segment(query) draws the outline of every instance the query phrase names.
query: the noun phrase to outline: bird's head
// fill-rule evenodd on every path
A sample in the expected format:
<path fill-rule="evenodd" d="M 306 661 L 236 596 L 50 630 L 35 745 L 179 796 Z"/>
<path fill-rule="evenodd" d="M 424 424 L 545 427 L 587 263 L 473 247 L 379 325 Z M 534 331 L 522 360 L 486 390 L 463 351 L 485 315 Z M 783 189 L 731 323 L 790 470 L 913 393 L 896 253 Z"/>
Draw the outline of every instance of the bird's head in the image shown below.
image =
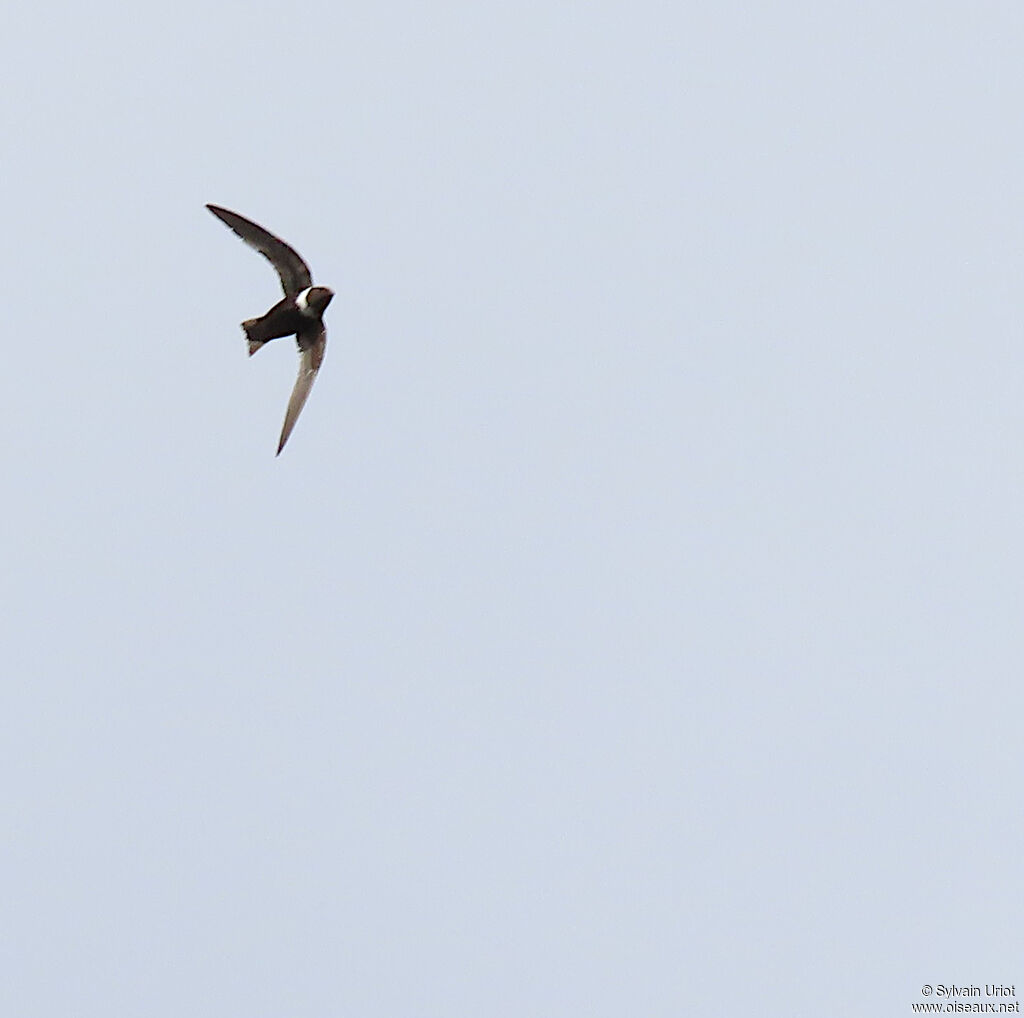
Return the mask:
<path fill-rule="evenodd" d="M 296 305 L 303 314 L 312 317 L 321 316 L 333 298 L 335 294 L 330 288 L 319 286 L 313 286 L 299 293 L 295 301 Z"/>

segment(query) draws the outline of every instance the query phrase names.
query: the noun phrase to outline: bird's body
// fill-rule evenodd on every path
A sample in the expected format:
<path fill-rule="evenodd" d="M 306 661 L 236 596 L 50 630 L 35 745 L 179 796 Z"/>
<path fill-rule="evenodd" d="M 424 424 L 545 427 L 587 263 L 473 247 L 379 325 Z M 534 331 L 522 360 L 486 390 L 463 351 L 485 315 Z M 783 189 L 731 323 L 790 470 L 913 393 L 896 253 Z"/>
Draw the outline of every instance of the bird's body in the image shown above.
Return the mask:
<path fill-rule="evenodd" d="M 246 334 L 250 356 L 272 339 L 295 335 L 300 355 L 299 374 L 289 402 L 277 452 L 281 452 L 305 403 L 323 359 L 326 343 L 326 331 L 322 317 L 334 294 L 329 288 L 312 285 L 311 275 L 307 265 L 292 248 L 257 224 L 229 210 L 208 204 L 207 209 L 223 222 L 248 244 L 266 257 L 278 272 L 285 296 L 262 316 L 244 321 L 242 327 Z"/>
<path fill-rule="evenodd" d="M 326 287 L 311 287 L 295 296 L 286 296 L 262 316 L 241 323 L 251 347 L 250 355 L 271 339 L 294 335 L 300 339 L 300 349 L 302 349 L 301 338 L 313 323 L 321 321 L 322 314 L 333 295 Z"/>

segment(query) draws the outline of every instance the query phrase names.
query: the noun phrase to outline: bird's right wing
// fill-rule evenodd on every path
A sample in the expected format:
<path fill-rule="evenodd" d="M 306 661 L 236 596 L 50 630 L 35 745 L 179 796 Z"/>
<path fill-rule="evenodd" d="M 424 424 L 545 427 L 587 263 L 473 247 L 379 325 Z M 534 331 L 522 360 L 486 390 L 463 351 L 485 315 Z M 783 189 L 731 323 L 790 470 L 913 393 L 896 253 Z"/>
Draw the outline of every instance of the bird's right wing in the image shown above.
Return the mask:
<path fill-rule="evenodd" d="M 257 224 L 234 212 L 208 203 L 207 209 L 224 223 L 246 243 L 269 260 L 279 275 L 285 295 L 292 298 L 312 284 L 310 270 L 299 254 L 287 244 Z"/>

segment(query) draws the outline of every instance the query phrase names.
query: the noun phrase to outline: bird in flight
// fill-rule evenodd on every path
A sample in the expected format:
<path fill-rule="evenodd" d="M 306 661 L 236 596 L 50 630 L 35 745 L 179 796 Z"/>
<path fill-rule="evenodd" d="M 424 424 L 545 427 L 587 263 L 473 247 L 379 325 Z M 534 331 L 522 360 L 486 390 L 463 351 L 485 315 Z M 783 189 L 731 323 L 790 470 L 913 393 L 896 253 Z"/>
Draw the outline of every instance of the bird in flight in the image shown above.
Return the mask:
<path fill-rule="evenodd" d="M 300 356 L 298 377 L 290 398 L 277 450 L 278 456 L 286 444 L 309 394 L 324 357 L 326 342 L 326 331 L 322 315 L 335 294 L 328 287 L 313 286 L 310 270 L 298 253 L 287 244 L 257 224 L 232 211 L 207 203 L 206 208 L 224 223 L 246 243 L 267 258 L 279 275 L 285 296 L 262 316 L 244 321 L 241 325 L 246 334 L 250 356 L 271 340 L 295 334 Z"/>

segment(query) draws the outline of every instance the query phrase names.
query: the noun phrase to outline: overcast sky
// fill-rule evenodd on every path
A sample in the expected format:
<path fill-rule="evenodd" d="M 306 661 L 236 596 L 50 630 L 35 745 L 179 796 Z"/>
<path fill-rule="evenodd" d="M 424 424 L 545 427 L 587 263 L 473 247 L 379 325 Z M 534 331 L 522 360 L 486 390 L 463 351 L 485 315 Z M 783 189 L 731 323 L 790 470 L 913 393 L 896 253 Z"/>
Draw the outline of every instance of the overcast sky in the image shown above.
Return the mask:
<path fill-rule="evenodd" d="M 9 9 L 0 40 L 4 318 L 0 733 L 0 1012 L 17 1017 L 677 1018 L 681 1014 L 908 1015 L 924 984 L 1021 983 L 1024 496 L 1024 128 L 1024 11 L 1019 2 L 711 3 L 225 3 L 98 3 Z M 206 201 L 233 208 L 286 238 L 335 292 L 324 368 L 286 450 L 273 457 L 298 358 L 286 339 L 248 360 L 239 324 L 279 299 L 273 270 L 203 209 Z"/>

